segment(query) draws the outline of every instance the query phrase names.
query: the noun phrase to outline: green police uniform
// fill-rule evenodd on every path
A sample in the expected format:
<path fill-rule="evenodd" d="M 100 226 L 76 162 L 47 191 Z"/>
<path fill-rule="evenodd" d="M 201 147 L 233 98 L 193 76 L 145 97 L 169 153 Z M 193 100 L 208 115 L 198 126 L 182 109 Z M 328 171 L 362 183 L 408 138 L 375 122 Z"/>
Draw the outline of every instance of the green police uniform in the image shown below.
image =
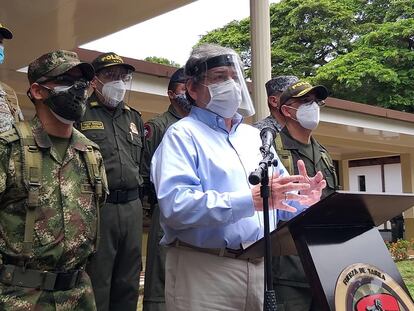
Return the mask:
<path fill-rule="evenodd" d="M 290 136 L 287 127 L 284 127 L 275 140 L 276 150 L 279 157 L 291 175 L 298 174 L 297 161 L 300 159 L 304 161 L 307 172 L 309 176 L 313 176 L 320 170 L 327 182 L 327 187 L 323 190 L 322 197 L 323 198 L 334 192 L 337 187 L 337 179 L 335 169 L 331 158 L 327 150 L 312 137 L 310 144 L 302 144 Z M 279 257 L 273 257 L 273 280 L 278 306 L 278 310 L 285 311 L 300 311 L 317 310 L 317 307 L 312 304 L 312 295 L 300 260 L 298 256 L 281 256 Z"/>
<path fill-rule="evenodd" d="M 142 209 L 139 192 L 142 182 L 140 167 L 143 144 L 143 123 L 139 112 L 121 102 L 112 113 L 93 94 L 88 100 L 86 111 L 80 122 L 75 125 L 84 135 L 99 145 L 104 161 L 109 187 L 109 194 L 101 214 L 101 228 L 100 243 L 98 251 L 92 258 L 87 267 L 94 289 L 98 310 L 136 310 L 139 285 L 139 277 L 141 269 Z"/>
<path fill-rule="evenodd" d="M 74 129 L 71 138 L 67 140 L 67 149 L 60 152 L 52 142 L 52 138 L 46 132 L 36 117 L 29 123 L 19 123 L 12 129 L 0 135 L 0 310 L 96 310 L 94 297 L 89 277 L 83 270 L 88 258 L 96 248 L 99 210 L 107 190 L 106 178 L 102 158 L 96 145 Z"/>
<path fill-rule="evenodd" d="M 165 298 L 164 294 L 165 276 L 165 248 L 159 244 L 164 234 L 159 221 L 159 209 L 153 187 L 149 180 L 149 172 L 151 159 L 154 153 L 161 141 L 163 136 L 170 125 L 176 122 L 181 118 L 171 104 L 167 111 L 145 123 L 146 139 L 146 146 L 144 156 L 143 167 L 142 171 L 145 183 L 146 192 L 152 209 L 151 225 L 148 239 L 147 252 L 145 275 L 145 282 L 143 308 L 144 311 L 158 311 L 165 310 Z"/>

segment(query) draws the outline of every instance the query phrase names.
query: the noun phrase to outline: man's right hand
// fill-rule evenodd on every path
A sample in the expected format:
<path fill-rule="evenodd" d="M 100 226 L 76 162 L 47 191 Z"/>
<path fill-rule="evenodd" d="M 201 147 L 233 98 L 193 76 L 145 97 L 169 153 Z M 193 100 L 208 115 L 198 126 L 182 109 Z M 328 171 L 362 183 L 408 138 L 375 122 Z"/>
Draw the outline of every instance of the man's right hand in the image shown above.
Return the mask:
<path fill-rule="evenodd" d="M 296 208 L 288 204 L 288 201 L 292 201 L 305 202 L 309 199 L 307 195 L 301 195 L 297 193 L 300 191 L 307 191 L 310 187 L 309 183 L 305 180 L 304 176 L 298 175 L 294 175 L 282 177 L 274 174 L 269 180 L 270 191 L 269 204 L 269 209 L 276 209 L 285 210 L 293 213 L 297 211 Z M 255 210 L 259 211 L 263 211 L 263 200 L 260 194 L 260 189 L 261 185 L 256 185 L 251 189 Z"/>

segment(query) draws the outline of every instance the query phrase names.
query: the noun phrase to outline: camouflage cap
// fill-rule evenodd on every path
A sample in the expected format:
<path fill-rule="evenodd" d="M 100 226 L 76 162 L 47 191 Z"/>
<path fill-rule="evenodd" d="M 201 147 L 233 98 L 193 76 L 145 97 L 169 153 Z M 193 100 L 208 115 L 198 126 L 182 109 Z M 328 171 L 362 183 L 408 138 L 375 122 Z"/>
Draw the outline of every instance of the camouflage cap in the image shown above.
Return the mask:
<path fill-rule="evenodd" d="M 306 82 L 302 81 L 299 81 L 289 86 L 282 94 L 280 98 L 280 106 L 284 105 L 289 99 L 294 98 L 298 98 L 303 96 L 311 92 L 315 94 L 318 100 L 322 100 L 326 99 L 328 95 L 328 91 L 326 87 L 322 85 L 314 86 Z"/>
<path fill-rule="evenodd" d="M 287 76 L 278 76 L 268 81 L 265 85 L 267 96 L 271 96 L 275 94 L 277 92 L 281 92 L 285 91 L 288 87 L 289 86 L 299 81 L 298 77 L 294 76 L 289 76 L 285 75 Z"/>
<path fill-rule="evenodd" d="M 89 81 L 93 79 L 94 75 L 94 71 L 93 67 L 89 64 L 84 62 L 80 62 L 78 56 L 75 52 L 63 50 L 58 50 L 43 55 L 33 61 L 29 64 L 28 73 L 28 79 L 31 84 L 35 82 L 41 83 L 63 74 L 73 68 L 77 67 L 81 70 L 83 75 L 85 79 Z"/>
<path fill-rule="evenodd" d="M 12 39 L 13 37 L 13 36 L 12 32 L 0 23 L 0 32 L 1 36 L 5 39 Z"/>
<path fill-rule="evenodd" d="M 113 52 L 108 52 L 110 53 L 105 53 L 100 55 L 92 61 L 92 65 L 95 70 L 96 73 L 103 69 L 111 66 L 120 65 L 125 67 L 133 72 L 134 72 L 136 68 L 129 64 L 124 63 L 123 59 L 120 56 Z"/>

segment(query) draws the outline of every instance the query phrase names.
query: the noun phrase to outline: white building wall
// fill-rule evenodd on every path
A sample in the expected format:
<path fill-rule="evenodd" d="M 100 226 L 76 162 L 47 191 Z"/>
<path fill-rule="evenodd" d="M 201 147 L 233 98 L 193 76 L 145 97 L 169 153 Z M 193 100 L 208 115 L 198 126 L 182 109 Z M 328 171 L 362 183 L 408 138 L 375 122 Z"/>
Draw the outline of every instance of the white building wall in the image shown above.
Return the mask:
<path fill-rule="evenodd" d="M 350 191 L 359 191 L 358 176 L 365 176 L 366 192 L 382 192 L 381 175 L 381 165 L 372 165 L 374 166 L 369 166 L 353 167 L 349 168 L 349 177 Z"/>
<path fill-rule="evenodd" d="M 402 181 L 401 170 L 401 166 L 400 162 L 395 164 L 390 164 L 384 165 L 385 188 L 385 192 L 398 193 L 402 193 Z"/>
<path fill-rule="evenodd" d="M 353 167 L 349 168 L 350 191 L 359 191 L 359 181 L 358 176 L 365 176 L 365 180 L 366 192 L 382 192 L 382 186 L 381 165 L 373 165 L 371 166 L 367 166 Z M 388 164 L 384 165 L 384 172 L 385 192 L 394 193 L 402 193 L 402 187 L 401 166 L 400 162 L 396 164 Z M 390 229 L 391 225 L 389 221 L 387 223 L 378 227 L 378 229 Z M 388 235 L 386 239 L 389 239 Z"/>

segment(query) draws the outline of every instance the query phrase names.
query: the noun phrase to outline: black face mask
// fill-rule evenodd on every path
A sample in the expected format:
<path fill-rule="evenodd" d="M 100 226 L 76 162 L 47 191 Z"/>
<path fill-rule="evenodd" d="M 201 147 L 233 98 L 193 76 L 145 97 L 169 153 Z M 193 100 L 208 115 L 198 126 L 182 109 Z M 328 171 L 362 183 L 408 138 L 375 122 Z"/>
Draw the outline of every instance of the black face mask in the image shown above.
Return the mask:
<path fill-rule="evenodd" d="M 87 94 L 86 90 L 88 86 L 87 82 L 81 81 L 76 81 L 72 86 L 67 89 L 61 91 L 54 89 L 46 88 L 51 92 L 48 98 L 44 100 L 44 103 L 57 115 L 67 120 L 72 121 L 79 121 L 85 112 L 86 106 Z"/>
<path fill-rule="evenodd" d="M 188 112 L 192 111 L 191 110 L 192 105 L 191 104 L 187 98 L 185 94 L 176 94 L 175 97 L 175 101 L 182 107 L 184 111 Z"/>

